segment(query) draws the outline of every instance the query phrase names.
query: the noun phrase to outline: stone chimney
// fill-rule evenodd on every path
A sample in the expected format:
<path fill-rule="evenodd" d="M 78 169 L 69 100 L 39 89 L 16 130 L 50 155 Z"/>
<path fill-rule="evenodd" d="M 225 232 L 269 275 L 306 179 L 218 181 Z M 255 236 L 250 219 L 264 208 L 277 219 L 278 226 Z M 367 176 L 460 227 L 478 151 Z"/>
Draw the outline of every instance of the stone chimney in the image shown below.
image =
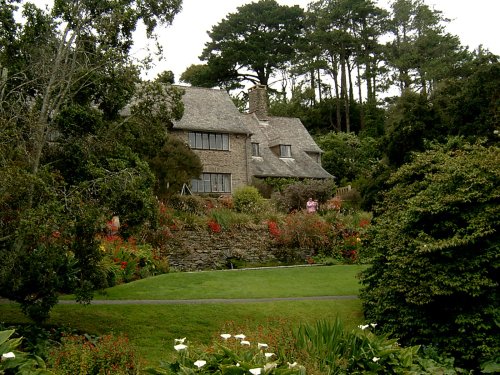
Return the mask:
<path fill-rule="evenodd" d="M 249 89 L 248 96 L 249 94 L 249 113 L 255 113 L 259 120 L 268 120 L 268 105 L 267 86 L 259 84 Z"/>

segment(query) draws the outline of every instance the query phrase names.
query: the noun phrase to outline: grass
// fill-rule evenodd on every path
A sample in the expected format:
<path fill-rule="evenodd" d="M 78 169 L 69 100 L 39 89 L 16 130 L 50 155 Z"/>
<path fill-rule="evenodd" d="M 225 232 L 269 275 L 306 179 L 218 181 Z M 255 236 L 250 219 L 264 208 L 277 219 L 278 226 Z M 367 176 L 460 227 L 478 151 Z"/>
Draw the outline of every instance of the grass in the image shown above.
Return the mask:
<path fill-rule="evenodd" d="M 132 283 L 120 285 L 106 290 L 102 293 L 95 296 L 96 299 L 198 299 L 220 298 L 224 299 L 239 298 L 305 297 L 310 296 L 357 295 L 359 288 L 357 275 L 365 266 L 350 265 L 348 266 L 313 267 L 273 268 L 258 269 L 252 270 L 215 271 L 184 273 L 171 273 L 141 280 Z"/>
<path fill-rule="evenodd" d="M 310 301 L 287 301 L 258 303 L 220 304 L 132 305 L 59 305 L 54 308 L 47 324 L 51 325 L 66 326 L 92 334 L 101 335 L 110 333 L 127 335 L 140 356 L 151 365 L 157 365 L 161 359 L 170 359 L 173 354 L 173 342 L 175 338 L 187 337 L 192 343 L 206 345 L 224 329 L 228 322 L 245 330 L 251 340 L 253 330 L 260 326 L 281 324 L 295 327 L 300 323 L 340 317 L 347 326 L 353 327 L 362 321 L 361 301 L 357 300 L 334 300 Z M 361 270 L 361 266 L 333 266 L 236 271 L 228 271 L 169 274 L 116 287 L 106 290 L 106 299 L 167 299 L 222 298 L 250 298 L 357 294 L 358 284 L 355 275 Z M 0 304 L 0 320 L 11 324 L 28 322 L 15 304 Z"/>

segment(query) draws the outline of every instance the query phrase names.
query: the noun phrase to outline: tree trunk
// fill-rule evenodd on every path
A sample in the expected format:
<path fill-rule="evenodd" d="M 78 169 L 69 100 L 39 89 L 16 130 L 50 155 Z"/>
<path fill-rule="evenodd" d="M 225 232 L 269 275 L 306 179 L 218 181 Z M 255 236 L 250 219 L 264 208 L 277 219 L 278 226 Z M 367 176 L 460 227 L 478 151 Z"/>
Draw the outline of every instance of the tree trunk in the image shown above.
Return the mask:
<path fill-rule="evenodd" d="M 364 109 L 362 91 L 361 75 L 360 68 L 360 64 L 356 64 L 357 69 L 357 73 L 358 93 L 358 97 L 360 108 L 360 129 L 364 129 L 365 125 L 364 116 Z"/>
<path fill-rule="evenodd" d="M 345 114 L 346 132 L 349 133 L 350 131 L 349 107 L 349 97 L 347 85 L 346 58 L 343 51 L 340 56 L 341 74 L 341 95 L 344 105 Z"/>

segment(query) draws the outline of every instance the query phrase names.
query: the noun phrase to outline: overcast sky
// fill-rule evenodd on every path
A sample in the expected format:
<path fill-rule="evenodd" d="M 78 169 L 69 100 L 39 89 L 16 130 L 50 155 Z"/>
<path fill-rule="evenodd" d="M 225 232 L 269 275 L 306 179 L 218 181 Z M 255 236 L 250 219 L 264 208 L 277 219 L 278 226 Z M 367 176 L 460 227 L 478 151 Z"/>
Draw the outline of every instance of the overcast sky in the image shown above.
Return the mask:
<path fill-rule="evenodd" d="M 207 31 L 222 20 L 230 13 L 234 13 L 238 7 L 253 1 L 251 0 L 183 0 L 183 9 L 175 18 L 172 25 L 159 31 L 161 36 L 160 42 L 163 47 L 163 61 L 155 61 L 155 65 L 144 77 L 153 78 L 160 72 L 167 70 L 173 70 L 177 83 L 181 74 L 192 64 L 197 64 L 201 63 L 198 58 L 208 40 Z M 451 19 L 447 26 L 447 31 L 459 37 L 463 45 L 475 49 L 481 44 L 495 54 L 500 55 L 500 20 L 500 0 L 423 0 L 429 6 L 442 11 L 444 17 Z M 134 52 L 137 57 L 141 57 L 146 54 L 147 46 L 145 42 L 144 34 L 139 31 Z M 312 0 L 276 0 L 283 5 L 298 5 L 305 9 Z M 391 0 L 376 0 L 379 6 L 388 10 Z M 52 0 L 31 0 L 39 6 L 52 3 Z"/>
<path fill-rule="evenodd" d="M 183 0 L 183 9 L 174 20 L 173 25 L 161 31 L 161 37 L 160 41 L 163 48 L 164 61 L 158 62 L 154 68 L 147 74 L 147 78 L 154 78 L 159 71 L 173 70 L 177 83 L 183 71 L 192 64 L 197 64 L 201 63 L 198 59 L 208 39 L 207 32 L 230 13 L 234 13 L 239 6 L 252 2 L 252 0 Z M 500 0 L 424 0 L 425 3 L 434 8 L 443 12 L 443 16 L 452 20 L 447 26 L 447 31 L 459 37 L 463 45 L 475 49 L 481 44 L 492 52 L 500 55 L 500 28 L 499 24 L 500 8 Z M 281 5 L 298 5 L 305 9 L 312 0 L 277 0 Z M 379 6 L 388 9 L 389 0 L 377 0 Z"/>

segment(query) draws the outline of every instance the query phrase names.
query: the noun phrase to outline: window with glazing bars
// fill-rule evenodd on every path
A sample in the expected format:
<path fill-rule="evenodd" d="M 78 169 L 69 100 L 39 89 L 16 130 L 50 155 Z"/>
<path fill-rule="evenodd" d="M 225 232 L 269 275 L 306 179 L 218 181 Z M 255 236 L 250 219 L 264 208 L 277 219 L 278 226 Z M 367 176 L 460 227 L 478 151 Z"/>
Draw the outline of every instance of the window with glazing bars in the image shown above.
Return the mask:
<path fill-rule="evenodd" d="M 229 134 L 223 133 L 216 133 L 194 132 L 189 132 L 188 138 L 189 140 L 189 146 L 193 149 L 218 150 L 229 150 Z"/>
<path fill-rule="evenodd" d="M 231 193 L 231 174 L 215 173 L 203 173 L 199 179 L 193 179 L 191 182 L 191 191 L 198 193 Z"/>

